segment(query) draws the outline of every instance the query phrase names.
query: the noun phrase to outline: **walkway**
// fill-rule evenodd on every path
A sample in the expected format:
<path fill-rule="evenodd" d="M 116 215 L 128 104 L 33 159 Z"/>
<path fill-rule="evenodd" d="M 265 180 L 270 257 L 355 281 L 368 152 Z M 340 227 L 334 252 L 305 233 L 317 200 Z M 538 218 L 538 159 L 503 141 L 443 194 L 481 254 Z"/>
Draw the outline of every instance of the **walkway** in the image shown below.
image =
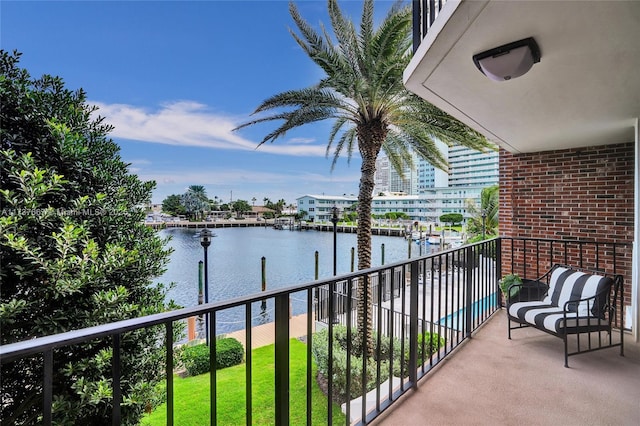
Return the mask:
<path fill-rule="evenodd" d="M 275 343 L 275 322 L 272 321 L 266 324 L 256 326 L 252 328 L 252 349 Z M 307 335 L 307 314 L 301 314 L 303 315 L 294 316 L 289 320 L 290 328 L 290 338 L 298 338 Z M 241 342 L 246 350 L 246 332 L 245 329 L 229 333 L 225 336 L 234 338 Z M 315 321 L 312 321 L 312 332 L 315 332 Z"/>

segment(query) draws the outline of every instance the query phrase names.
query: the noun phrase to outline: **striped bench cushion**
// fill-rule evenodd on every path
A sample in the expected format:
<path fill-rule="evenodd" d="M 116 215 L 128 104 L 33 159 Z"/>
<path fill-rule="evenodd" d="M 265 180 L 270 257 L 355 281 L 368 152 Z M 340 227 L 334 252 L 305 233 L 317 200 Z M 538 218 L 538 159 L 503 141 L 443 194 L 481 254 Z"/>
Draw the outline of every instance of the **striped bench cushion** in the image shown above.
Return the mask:
<path fill-rule="evenodd" d="M 536 327 L 558 333 L 566 328 L 587 327 L 608 327 L 608 322 L 604 320 L 604 308 L 608 298 L 608 290 L 613 284 L 613 280 L 609 277 L 581 272 L 565 267 L 556 267 L 551 274 L 548 293 L 542 301 L 517 302 L 510 305 L 508 309 L 509 315 Z M 565 325 L 563 310 L 565 303 L 576 300 L 576 302 L 567 304 L 567 320 Z M 601 293 L 602 297 L 581 302 L 577 302 L 581 299 L 587 299 Z"/>
<path fill-rule="evenodd" d="M 605 289 L 610 289 L 613 284 L 613 280 L 611 278 L 593 274 L 589 274 L 564 267 L 556 267 L 552 273 L 549 284 L 549 289 L 546 297 L 544 298 L 543 303 L 549 305 L 563 308 L 566 302 L 589 298 L 594 296 Z M 578 304 L 568 304 L 568 311 L 573 312 L 578 312 L 580 316 L 597 316 L 602 317 L 604 314 L 603 309 L 607 300 L 606 296 L 598 299 Z"/>
<path fill-rule="evenodd" d="M 539 301 L 531 302 L 518 302 L 510 305 L 508 311 L 511 316 L 524 321 L 538 328 L 543 329 L 557 333 L 563 332 L 565 328 L 588 327 L 593 330 L 601 327 L 604 329 L 608 328 L 609 322 L 599 317 L 591 316 L 582 316 L 577 312 L 568 312 L 566 324 L 564 318 L 562 308 L 545 304 Z"/>

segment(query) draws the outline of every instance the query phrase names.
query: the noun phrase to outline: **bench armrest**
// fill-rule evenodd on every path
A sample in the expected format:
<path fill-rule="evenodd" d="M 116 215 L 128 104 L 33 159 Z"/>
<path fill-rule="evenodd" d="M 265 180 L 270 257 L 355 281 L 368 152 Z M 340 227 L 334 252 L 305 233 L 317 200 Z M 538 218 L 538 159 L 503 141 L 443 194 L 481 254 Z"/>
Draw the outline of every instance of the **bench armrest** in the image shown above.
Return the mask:
<path fill-rule="evenodd" d="M 610 288 L 607 287 L 601 290 L 594 295 L 586 298 L 570 300 L 564 303 L 563 308 L 564 313 L 571 312 L 577 312 L 579 317 L 590 317 L 605 318 L 605 314 L 607 310 L 612 309 L 609 298 L 610 296 Z"/>
<path fill-rule="evenodd" d="M 508 289 L 507 296 L 508 294 L 507 303 L 509 304 L 520 301 L 533 301 L 542 300 L 548 291 L 549 286 L 544 281 L 524 279 L 521 284 L 512 284 Z"/>

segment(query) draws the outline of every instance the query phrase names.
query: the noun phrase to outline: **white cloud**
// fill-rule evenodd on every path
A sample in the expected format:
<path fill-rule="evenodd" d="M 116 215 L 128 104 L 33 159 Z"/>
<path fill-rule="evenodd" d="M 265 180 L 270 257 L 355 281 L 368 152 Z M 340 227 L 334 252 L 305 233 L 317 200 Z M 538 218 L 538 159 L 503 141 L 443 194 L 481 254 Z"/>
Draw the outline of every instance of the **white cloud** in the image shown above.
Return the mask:
<path fill-rule="evenodd" d="M 288 140 L 288 143 L 293 144 L 308 144 L 313 143 L 317 140 L 314 138 L 304 138 L 298 137 L 296 138 L 290 138 L 292 139 Z"/>
<path fill-rule="evenodd" d="M 143 180 L 154 180 L 159 183 L 172 184 L 183 184 L 188 185 L 196 183 L 203 185 L 216 184 L 220 182 L 258 182 L 261 184 L 272 184 L 293 182 L 298 184 L 303 183 L 349 183 L 358 182 L 360 177 L 359 173 L 344 175 L 310 173 L 284 174 L 286 173 L 269 172 L 241 169 L 216 169 L 218 170 L 196 171 L 181 170 L 169 171 L 163 171 L 141 174 L 138 176 Z"/>
<path fill-rule="evenodd" d="M 99 107 L 97 114 L 104 117 L 106 122 L 114 126 L 112 137 L 144 142 L 232 150 L 256 150 L 258 143 L 244 138 L 232 130 L 241 123 L 241 119 L 211 112 L 206 105 L 191 101 L 178 101 L 164 104 L 159 109 L 155 110 L 124 104 L 108 104 L 93 101 L 89 102 Z M 326 156 L 326 146 L 313 144 L 316 138 L 293 138 L 283 143 L 265 144 L 259 147 L 261 152 L 292 156 Z"/>

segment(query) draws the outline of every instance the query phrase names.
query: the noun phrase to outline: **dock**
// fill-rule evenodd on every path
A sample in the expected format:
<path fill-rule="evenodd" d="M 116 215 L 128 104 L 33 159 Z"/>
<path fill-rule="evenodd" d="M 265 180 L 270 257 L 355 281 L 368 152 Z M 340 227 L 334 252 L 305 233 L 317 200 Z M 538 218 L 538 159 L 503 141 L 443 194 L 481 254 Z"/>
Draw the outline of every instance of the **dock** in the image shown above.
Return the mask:
<path fill-rule="evenodd" d="M 273 221 L 258 221 L 254 219 L 244 219 L 242 220 L 229 220 L 207 221 L 196 222 L 186 221 L 164 222 L 160 221 L 156 222 L 145 222 L 145 225 L 149 226 L 156 230 L 174 228 L 200 229 L 207 228 L 236 228 L 259 227 L 274 227 Z M 291 225 L 283 226 L 279 229 L 288 230 L 312 231 L 333 232 L 333 225 L 325 223 L 305 223 L 293 224 L 293 221 Z M 397 227 L 372 227 L 371 231 L 372 235 L 405 237 L 405 229 Z M 335 229 L 339 233 L 357 233 L 357 226 L 353 225 L 342 225 L 338 224 Z"/>

